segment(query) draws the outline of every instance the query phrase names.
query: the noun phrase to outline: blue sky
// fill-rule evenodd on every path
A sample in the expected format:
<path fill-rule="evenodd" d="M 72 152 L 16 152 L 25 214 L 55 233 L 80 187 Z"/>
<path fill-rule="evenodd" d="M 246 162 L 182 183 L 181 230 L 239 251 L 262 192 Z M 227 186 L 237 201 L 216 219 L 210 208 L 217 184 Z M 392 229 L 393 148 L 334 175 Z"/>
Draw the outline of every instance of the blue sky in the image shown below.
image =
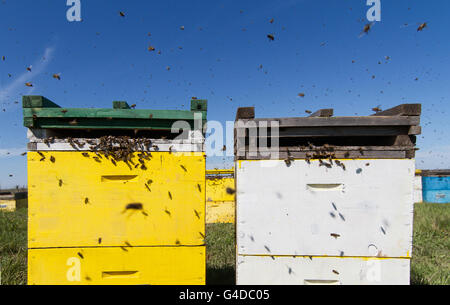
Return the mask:
<path fill-rule="evenodd" d="M 422 135 L 418 137 L 417 168 L 450 168 L 450 145 L 445 134 L 449 132 L 450 60 L 450 19 L 446 16 L 450 9 L 450 1 L 400 0 L 381 0 L 381 22 L 376 22 L 368 35 L 359 35 L 366 23 L 366 0 L 219 1 L 159 1 L 81 0 L 81 22 L 68 22 L 66 18 L 66 1 L 0 0 L 0 56 L 5 56 L 5 61 L 0 60 L 0 187 L 26 184 L 26 158 L 19 155 L 26 150 L 26 130 L 22 124 L 21 96 L 29 94 L 42 95 L 65 107 L 112 107 L 112 100 L 125 100 L 141 109 L 188 109 L 190 96 L 209 99 L 208 119 L 220 121 L 234 120 L 236 109 L 241 106 L 255 106 L 257 117 L 305 116 L 305 109 L 335 108 L 335 115 L 370 115 L 372 107 L 380 105 L 384 109 L 403 103 L 422 103 Z M 231 163 L 221 158 L 208 159 L 208 167 L 227 166 Z M 418 33 L 417 26 L 426 21 L 429 27 Z M 269 32 L 275 36 L 274 42 L 266 38 Z M 60 73 L 61 81 L 52 77 L 53 73 Z M 156 47 L 156 52 L 148 52 L 148 46 Z M 33 88 L 25 87 L 25 82 L 33 82 Z M 305 92 L 305 98 L 298 97 L 299 92 Z M 32 73 L 25 70 L 32 64 Z M 125 17 L 119 16 L 119 11 L 125 12 Z"/>

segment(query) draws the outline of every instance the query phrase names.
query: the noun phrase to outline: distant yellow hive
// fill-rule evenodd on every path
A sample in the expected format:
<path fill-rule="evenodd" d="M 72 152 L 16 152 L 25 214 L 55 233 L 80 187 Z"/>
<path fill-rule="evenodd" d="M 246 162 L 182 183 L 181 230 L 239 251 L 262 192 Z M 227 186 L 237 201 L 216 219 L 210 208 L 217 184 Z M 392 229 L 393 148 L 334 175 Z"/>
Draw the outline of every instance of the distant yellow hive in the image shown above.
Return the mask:
<path fill-rule="evenodd" d="M 16 210 L 16 202 L 13 195 L 11 198 L 5 196 L 1 196 L 4 198 L 0 199 L 0 211 L 3 211 L 12 212 Z"/>
<path fill-rule="evenodd" d="M 230 170 L 210 170 L 206 171 L 207 175 L 206 184 L 206 223 L 234 223 L 235 219 L 235 195 L 227 192 L 227 188 L 235 190 L 234 169 Z M 222 175 L 228 175 L 226 176 L 220 176 Z"/>

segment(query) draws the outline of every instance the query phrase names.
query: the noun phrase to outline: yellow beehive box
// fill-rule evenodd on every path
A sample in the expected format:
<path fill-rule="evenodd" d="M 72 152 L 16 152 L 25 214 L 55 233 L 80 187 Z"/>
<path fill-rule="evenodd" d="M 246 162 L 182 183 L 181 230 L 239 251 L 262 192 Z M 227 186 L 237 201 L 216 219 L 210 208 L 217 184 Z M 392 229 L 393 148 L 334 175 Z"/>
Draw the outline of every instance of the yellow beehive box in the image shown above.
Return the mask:
<path fill-rule="evenodd" d="M 140 246 L 203 245 L 205 209 L 205 158 L 202 152 L 185 153 L 153 152 L 150 160 L 143 160 L 146 170 L 139 168 L 129 167 L 123 162 L 112 163 L 109 159 L 96 157 L 95 152 L 30 152 L 28 156 L 29 190 L 29 248 L 61 247 L 122 246 L 127 245 Z M 142 209 L 126 208 L 131 205 L 141 205 Z M 134 162 L 138 159 L 135 154 Z M 41 161 L 43 155 L 45 159 Z"/>
<path fill-rule="evenodd" d="M 193 247 L 123 247 L 65 248 L 39 249 L 30 249 L 28 255 L 28 284 L 71 285 L 101 285 L 130 284 L 170 285 L 172 284 L 201 285 L 205 283 L 205 246 L 195 246 Z"/>
<path fill-rule="evenodd" d="M 150 160 L 142 161 L 146 169 L 129 167 L 123 162 L 112 162 L 104 157 L 99 159 L 93 152 L 30 152 L 28 156 L 29 186 L 29 231 L 28 236 L 29 256 L 29 284 L 205 284 L 205 156 L 203 152 L 152 152 Z M 73 266 L 67 264 L 72 257 L 78 257 L 83 271 L 81 279 L 72 280 L 65 278 L 71 267 L 78 266 L 78 261 L 72 260 Z"/>
<path fill-rule="evenodd" d="M 205 163 L 203 122 L 206 118 L 206 101 L 194 99 L 191 103 L 191 111 L 165 110 L 132 110 L 126 102 L 113 102 L 114 109 L 63 109 L 41 96 L 24 97 L 24 124 L 28 129 L 28 189 L 28 284 L 35 284 L 201 284 L 205 284 Z M 189 124 L 193 130 L 173 133 L 173 123 L 182 121 Z"/>

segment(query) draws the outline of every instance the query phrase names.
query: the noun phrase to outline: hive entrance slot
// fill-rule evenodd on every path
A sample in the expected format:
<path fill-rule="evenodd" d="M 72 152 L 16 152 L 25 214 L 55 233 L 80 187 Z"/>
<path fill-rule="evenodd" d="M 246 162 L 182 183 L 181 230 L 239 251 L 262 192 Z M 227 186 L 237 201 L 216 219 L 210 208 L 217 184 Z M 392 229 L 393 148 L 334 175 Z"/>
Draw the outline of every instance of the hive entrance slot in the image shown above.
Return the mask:
<path fill-rule="evenodd" d="M 137 175 L 105 175 L 101 177 L 101 181 L 104 182 L 131 182 L 137 180 Z"/>
<path fill-rule="evenodd" d="M 102 278 L 121 278 L 125 277 L 134 278 L 138 277 L 139 272 L 137 271 L 105 271 L 103 272 L 102 273 Z"/>
<path fill-rule="evenodd" d="M 340 281 L 336 280 L 304 280 L 304 284 L 307 285 L 340 285 Z"/>
<path fill-rule="evenodd" d="M 307 184 L 308 189 L 312 191 L 339 191 L 343 189 L 343 184 L 337 183 L 333 184 L 333 183 L 329 184 Z"/>

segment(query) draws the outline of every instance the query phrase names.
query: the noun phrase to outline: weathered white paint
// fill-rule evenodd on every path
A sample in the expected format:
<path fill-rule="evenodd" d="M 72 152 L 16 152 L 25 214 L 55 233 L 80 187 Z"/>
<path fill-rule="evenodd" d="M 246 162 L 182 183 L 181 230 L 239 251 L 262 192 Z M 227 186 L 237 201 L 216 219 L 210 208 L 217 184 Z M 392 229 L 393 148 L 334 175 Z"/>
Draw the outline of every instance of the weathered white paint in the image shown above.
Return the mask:
<path fill-rule="evenodd" d="M 414 160 L 402 159 L 378 159 L 376 160 L 341 160 L 346 169 L 333 165 L 331 169 L 320 165 L 316 159 L 309 164 L 303 160 L 294 160 L 289 167 L 283 160 L 239 161 L 235 164 L 237 192 L 236 197 L 237 254 L 252 255 L 291 255 L 381 257 L 410 257 L 412 246 L 413 196 Z"/>
<path fill-rule="evenodd" d="M 185 139 L 170 140 L 157 138 L 158 139 L 151 139 L 153 143 L 160 144 L 169 143 L 167 142 L 176 143 L 205 143 L 205 138 L 203 134 L 200 130 L 192 130 L 187 132 L 187 138 Z M 29 140 L 29 142 L 40 142 L 51 137 L 55 137 L 55 132 L 52 130 L 46 129 L 29 128 L 27 131 L 27 137 Z M 64 139 L 55 139 L 55 142 L 62 142 L 67 141 Z M 83 138 L 77 139 L 81 141 L 87 140 Z M 89 139 L 92 141 L 98 141 L 98 139 Z"/>
<path fill-rule="evenodd" d="M 97 144 L 101 140 L 97 139 L 76 138 L 72 139 L 82 143 L 86 143 L 84 147 L 78 147 L 76 149 L 69 143 L 67 139 L 55 139 L 50 143 L 45 143 L 45 140 L 52 136 L 51 131 L 44 129 L 28 129 L 27 136 L 29 140 L 29 145 L 28 143 L 29 150 L 46 151 L 91 151 L 90 146 L 91 146 L 85 142 L 88 140 Z M 165 152 L 169 151 L 176 152 L 201 152 L 205 151 L 205 144 L 204 146 L 205 139 L 203 135 L 199 130 L 189 131 L 187 139 L 150 139 L 152 146 L 148 151 L 158 151 Z"/>
<path fill-rule="evenodd" d="M 175 152 L 204 152 L 204 144 L 193 144 L 167 143 L 155 144 L 147 151 L 154 152 L 158 151 L 162 152 L 166 152 L 170 151 Z M 83 147 L 80 147 L 76 149 L 67 142 L 59 142 L 51 143 L 47 144 L 42 142 L 30 142 L 28 147 L 32 150 L 43 151 L 92 151 L 89 147 L 91 146 L 87 144 Z"/>
<path fill-rule="evenodd" d="M 410 259 L 381 258 L 329 257 L 280 257 L 260 256 L 237 256 L 237 270 L 236 281 L 237 285 L 340 285 L 375 285 L 379 284 L 388 285 L 408 285 L 410 280 Z"/>
<path fill-rule="evenodd" d="M 414 179 L 414 190 L 413 201 L 416 203 L 423 202 L 422 177 L 420 176 L 415 176 Z"/>

